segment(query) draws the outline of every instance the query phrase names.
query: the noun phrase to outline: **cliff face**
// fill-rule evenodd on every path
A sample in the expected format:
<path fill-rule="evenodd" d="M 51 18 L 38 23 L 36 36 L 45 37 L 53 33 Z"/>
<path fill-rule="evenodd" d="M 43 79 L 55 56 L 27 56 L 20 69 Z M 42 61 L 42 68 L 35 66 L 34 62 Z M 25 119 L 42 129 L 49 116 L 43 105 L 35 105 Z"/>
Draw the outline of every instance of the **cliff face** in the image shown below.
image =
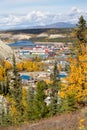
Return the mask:
<path fill-rule="evenodd" d="M 11 47 L 10 47 L 4 43 L 4 42 L 0 40 L 0 59 L 8 59 L 12 57 L 12 52 L 13 54 Z"/>

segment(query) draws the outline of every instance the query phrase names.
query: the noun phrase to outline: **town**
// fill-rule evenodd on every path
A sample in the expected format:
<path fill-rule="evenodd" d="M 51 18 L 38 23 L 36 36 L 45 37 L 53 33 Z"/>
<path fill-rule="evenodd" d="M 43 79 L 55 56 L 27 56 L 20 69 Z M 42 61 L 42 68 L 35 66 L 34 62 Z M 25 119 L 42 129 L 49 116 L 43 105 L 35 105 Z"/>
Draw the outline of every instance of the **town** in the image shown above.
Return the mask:
<path fill-rule="evenodd" d="M 37 72 L 39 71 L 28 72 L 20 72 L 22 80 L 23 83 L 27 82 L 27 86 L 30 82 L 30 84 L 34 82 L 34 78 L 36 82 L 36 80 L 41 80 L 41 79 L 45 80 L 50 79 L 50 74 L 52 73 L 55 61 L 57 62 L 57 66 L 60 67 L 59 70 L 60 68 L 59 77 L 62 81 L 63 79 L 63 78 L 67 76 L 67 68 L 69 65 L 70 52 L 69 47 L 70 45 L 71 47 L 72 43 L 68 43 L 66 44 L 61 42 L 59 43 L 55 42 L 57 43 L 52 42 L 54 43 L 41 43 L 37 44 L 37 43 L 28 44 L 28 41 L 24 41 L 26 40 L 22 41 L 18 41 L 17 43 L 11 44 L 10 45 L 15 53 L 15 55 L 19 60 L 19 62 L 26 60 L 30 61 L 34 61 L 38 59 L 40 60 L 40 62 L 44 64 L 44 66 L 43 71 Z M 21 43 L 24 43 L 22 46 Z M 27 46 L 26 44 L 27 42 Z M 32 78 L 31 76 L 32 74 Z"/>

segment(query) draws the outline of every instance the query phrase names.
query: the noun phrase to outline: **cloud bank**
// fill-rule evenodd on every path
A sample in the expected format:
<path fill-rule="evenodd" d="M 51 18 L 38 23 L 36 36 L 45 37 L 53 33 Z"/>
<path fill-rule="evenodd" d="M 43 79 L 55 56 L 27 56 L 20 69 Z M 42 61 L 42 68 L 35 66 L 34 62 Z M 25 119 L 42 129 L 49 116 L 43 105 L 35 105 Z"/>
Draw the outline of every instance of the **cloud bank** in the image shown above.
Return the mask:
<path fill-rule="evenodd" d="M 82 14 L 87 21 L 87 11 L 78 9 L 79 8 L 73 7 L 70 11 L 65 13 L 66 14 L 58 14 L 44 13 L 40 11 L 34 11 L 24 14 L 19 15 L 15 15 L 9 14 L 11 15 L 0 16 L 0 30 L 12 29 L 27 28 L 31 28 L 37 26 L 43 26 L 59 22 L 64 22 L 73 23 L 71 24 L 75 23 L 76 24 L 78 20 L 78 19 Z M 23 0 L 21 0 L 23 1 L 25 0 Z M 27 1 L 29 0 L 26 0 Z"/>

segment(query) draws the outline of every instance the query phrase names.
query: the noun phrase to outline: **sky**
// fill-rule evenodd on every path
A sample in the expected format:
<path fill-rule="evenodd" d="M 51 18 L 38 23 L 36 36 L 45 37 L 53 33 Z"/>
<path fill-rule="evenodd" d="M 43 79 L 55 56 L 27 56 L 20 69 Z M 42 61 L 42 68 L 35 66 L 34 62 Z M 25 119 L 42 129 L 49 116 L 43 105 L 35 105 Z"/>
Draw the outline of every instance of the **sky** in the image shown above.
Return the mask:
<path fill-rule="evenodd" d="M 87 4 L 87 0 L 1 0 L 0 3 L 0 15 L 11 14 L 21 14 L 26 13 L 37 10 L 47 13 L 49 13 L 49 12 L 54 14 L 57 13 L 65 13 L 63 12 L 68 11 L 73 7 L 75 7 L 86 10 Z"/>
<path fill-rule="evenodd" d="M 76 24 L 78 20 L 78 18 L 82 15 L 87 19 L 87 0 L 1 0 L 0 3 L 0 29 L 6 29 L 21 28 L 25 28 L 39 26 L 43 26 L 59 22 L 63 22 L 74 23 Z"/>

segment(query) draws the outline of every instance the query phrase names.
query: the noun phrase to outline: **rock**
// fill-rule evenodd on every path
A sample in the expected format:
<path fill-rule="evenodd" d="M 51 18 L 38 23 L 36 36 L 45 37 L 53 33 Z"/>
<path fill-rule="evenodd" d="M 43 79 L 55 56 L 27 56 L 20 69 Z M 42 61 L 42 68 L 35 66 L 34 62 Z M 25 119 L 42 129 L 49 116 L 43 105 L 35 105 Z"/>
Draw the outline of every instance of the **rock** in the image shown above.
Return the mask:
<path fill-rule="evenodd" d="M 48 37 L 48 34 L 44 33 L 40 33 L 42 34 L 37 35 L 38 38 L 43 37 Z"/>
<path fill-rule="evenodd" d="M 0 40 L 0 59 L 7 59 L 12 57 L 13 52 L 11 48 L 12 47 L 10 47 L 4 43 L 4 42 Z"/>

